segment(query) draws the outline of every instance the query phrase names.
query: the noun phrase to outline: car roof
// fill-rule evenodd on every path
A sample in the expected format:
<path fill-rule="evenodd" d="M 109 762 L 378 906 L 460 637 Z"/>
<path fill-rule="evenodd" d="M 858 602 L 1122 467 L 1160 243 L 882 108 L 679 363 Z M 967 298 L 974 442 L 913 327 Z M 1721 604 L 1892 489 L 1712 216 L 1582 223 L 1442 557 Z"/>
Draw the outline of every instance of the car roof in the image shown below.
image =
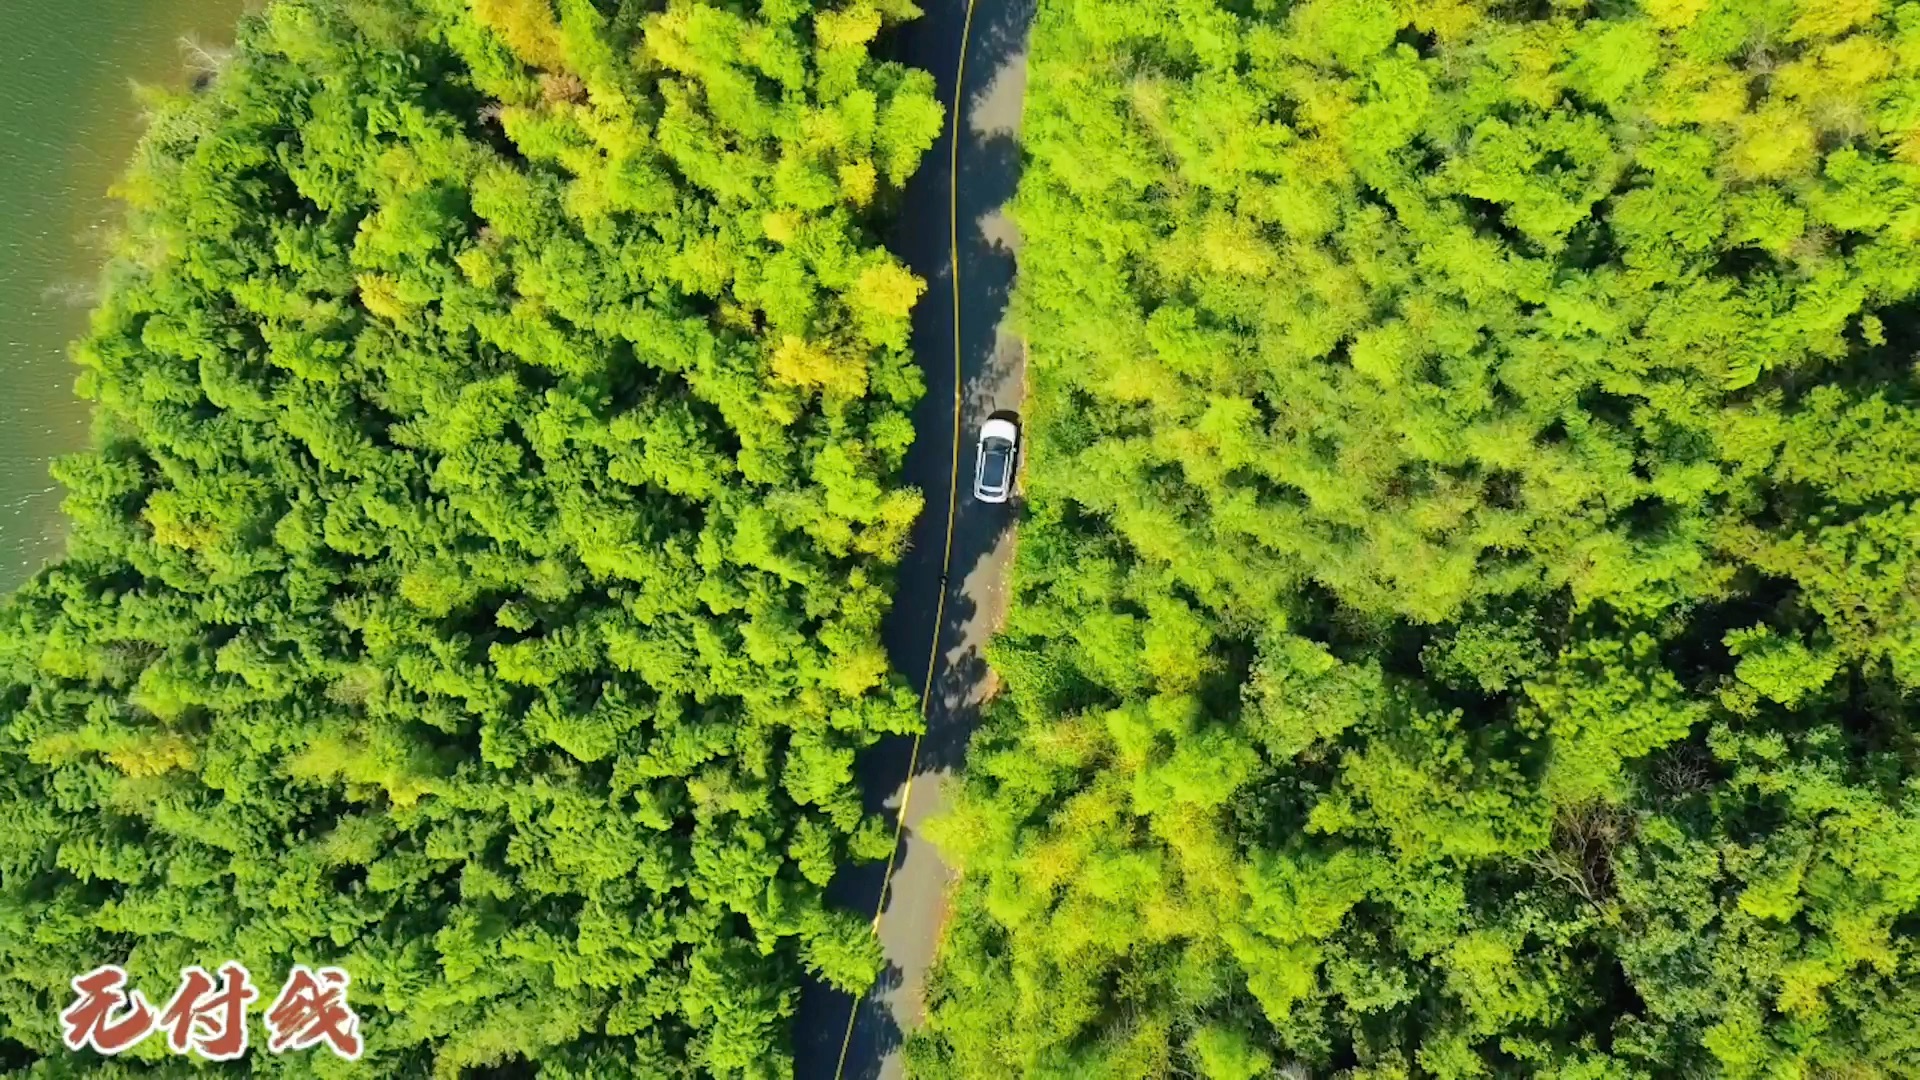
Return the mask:
<path fill-rule="evenodd" d="M 1010 421 L 999 418 L 988 419 L 982 426 L 980 436 L 982 440 L 990 438 L 1003 438 L 1010 441 L 1017 441 L 1018 434 L 1016 426 Z"/>

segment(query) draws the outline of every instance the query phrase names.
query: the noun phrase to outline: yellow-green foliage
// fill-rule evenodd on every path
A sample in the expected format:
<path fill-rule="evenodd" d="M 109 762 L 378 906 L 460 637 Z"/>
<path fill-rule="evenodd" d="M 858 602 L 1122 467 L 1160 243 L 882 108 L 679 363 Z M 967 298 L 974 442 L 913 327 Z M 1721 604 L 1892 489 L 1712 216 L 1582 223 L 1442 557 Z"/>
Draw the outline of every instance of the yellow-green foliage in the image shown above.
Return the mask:
<path fill-rule="evenodd" d="M 827 906 L 822 889 L 837 864 L 886 855 L 891 832 L 865 817 L 850 765 L 858 748 L 918 724 L 912 690 L 889 681 L 877 631 L 919 496 L 897 482 L 921 380 L 904 346 L 920 282 L 874 242 L 869 214 L 895 197 L 941 121 L 929 76 L 871 58 L 866 43 L 907 6 L 557 0 L 279 0 L 245 21 L 233 60 L 212 85 L 159 111 L 125 189 L 134 205 L 124 250 L 79 356 L 98 421 L 97 447 L 64 463 L 71 551 L 0 607 L 0 1062 L 91 1071 L 61 1047 L 57 1017 L 74 975 L 114 961 L 158 1004 L 186 966 L 241 958 L 269 988 L 295 963 L 344 965 L 367 1040 L 365 1075 L 784 1076 L 794 992 L 804 971 L 851 989 L 874 976 L 879 949 L 863 916 Z M 274 1059 L 274 1072 L 329 1069 L 322 1053 Z M 148 1039 L 133 1056 L 164 1060 L 163 1039 Z"/>
<path fill-rule="evenodd" d="M 1009 690 L 975 741 L 964 795 L 935 833 L 965 873 L 914 1057 L 922 1077 L 1325 1076 L 1887 1076 L 1920 1074 L 1915 688 L 1920 685 L 1920 385 L 1920 4 L 1890 0 L 1292 0 L 1041 0 L 1029 68 L 1018 314 L 1030 343 L 1029 477 L 1011 620 L 991 655 Z"/>

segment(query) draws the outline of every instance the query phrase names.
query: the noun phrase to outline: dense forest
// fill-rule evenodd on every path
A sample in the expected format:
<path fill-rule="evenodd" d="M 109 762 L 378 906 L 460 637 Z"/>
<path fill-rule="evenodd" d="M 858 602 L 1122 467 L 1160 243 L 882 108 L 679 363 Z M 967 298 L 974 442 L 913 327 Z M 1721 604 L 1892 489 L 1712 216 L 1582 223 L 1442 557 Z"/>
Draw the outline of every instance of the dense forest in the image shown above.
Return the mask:
<path fill-rule="evenodd" d="M 822 887 L 843 860 L 887 856 L 892 823 L 864 817 L 850 765 L 861 746 L 920 723 L 914 693 L 889 674 L 876 631 L 919 495 L 896 480 L 922 381 L 907 349 L 908 312 L 924 288 L 871 233 L 941 126 L 930 77 L 872 56 L 876 34 L 917 12 L 908 1 L 494 0 L 278 0 L 243 24 L 235 54 L 204 88 L 153 104 L 149 132 L 122 189 L 131 217 L 78 360 L 95 413 L 94 449 L 60 465 L 71 523 L 69 550 L 0 609 L 0 1068 L 38 1063 L 36 1075 L 105 1074 L 107 1062 L 59 1048 L 70 978 L 118 962 L 151 1000 L 164 1001 L 185 965 L 241 960 L 270 995 L 293 963 L 346 967 L 367 1047 L 357 1067 L 323 1053 L 253 1058 L 256 1072 L 450 1076 L 536 1061 L 547 1077 L 776 1077 L 788 1072 L 789 1021 L 803 972 L 850 989 L 869 983 L 880 960 L 865 914 L 829 908 Z M 122 1058 L 134 1068 L 169 1057 L 152 1038 Z"/>
<path fill-rule="evenodd" d="M 1920 4 L 1874 0 L 1041 0 L 1031 55 L 1016 313 L 1030 341 L 1029 472 L 1009 625 L 989 656 L 1008 687 L 973 744 L 965 794 L 937 836 L 964 871 L 914 1062 L 921 1078 L 1042 1077 L 1864 1077 L 1920 1075 L 1920 775 L 1913 725 L 1920 658 Z"/>

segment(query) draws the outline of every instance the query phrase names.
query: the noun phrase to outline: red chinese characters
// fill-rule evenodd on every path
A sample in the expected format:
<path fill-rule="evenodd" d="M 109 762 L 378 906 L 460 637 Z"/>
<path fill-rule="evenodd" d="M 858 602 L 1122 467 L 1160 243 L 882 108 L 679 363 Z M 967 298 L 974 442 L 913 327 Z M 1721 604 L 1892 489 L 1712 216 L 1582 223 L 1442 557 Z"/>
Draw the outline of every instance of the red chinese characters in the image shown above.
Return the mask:
<path fill-rule="evenodd" d="M 323 966 L 317 973 L 302 965 L 295 965 L 276 999 L 269 1007 L 265 1018 L 272 1035 L 267 1047 L 274 1052 L 306 1049 L 325 1040 L 336 1054 L 349 1060 L 357 1060 L 362 1050 L 358 1018 L 347 1004 L 346 993 L 350 978 L 343 969 Z"/>
<path fill-rule="evenodd" d="M 74 1051 L 87 1046 L 104 1055 L 113 1055 L 133 1047 L 152 1032 L 155 1022 L 155 1012 L 140 992 L 123 990 L 128 974 L 121 968 L 109 963 L 71 980 L 78 999 L 61 1015 L 64 1043 Z"/>
<path fill-rule="evenodd" d="M 118 965 L 104 965 L 72 980 L 76 1000 L 61 1014 L 64 1042 L 72 1051 L 88 1048 L 108 1057 L 126 1051 L 157 1030 L 166 1032 L 166 1044 L 175 1054 L 197 1054 L 214 1062 L 243 1058 L 249 1049 L 248 1007 L 260 997 L 245 966 L 232 960 L 219 967 L 219 978 L 196 965 L 183 968 L 179 985 L 163 1009 L 156 1011 L 140 991 L 127 989 L 127 972 Z M 350 975 L 341 968 L 295 966 L 262 1018 L 270 1034 L 266 1049 L 274 1053 L 304 1050 L 324 1044 L 334 1055 L 357 1061 L 363 1049 L 359 1018 L 347 1002 Z"/>
<path fill-rule="evenodd" d="M 181 985 L 160 1016 L 160 1025 L 168 1030 L 168 1044 L 175 1053 L 185 1054 L 191 1050 L 210 1060 L 231 1060 L 245 1055 L 248 1045 L 246 1006 L 260 995 L 252 986 L 247 968 L 230 960 L 221 967 L 221 983 L 217 992 L 213 977 L 202 968 L 194 965 L 183 970 Z"/>

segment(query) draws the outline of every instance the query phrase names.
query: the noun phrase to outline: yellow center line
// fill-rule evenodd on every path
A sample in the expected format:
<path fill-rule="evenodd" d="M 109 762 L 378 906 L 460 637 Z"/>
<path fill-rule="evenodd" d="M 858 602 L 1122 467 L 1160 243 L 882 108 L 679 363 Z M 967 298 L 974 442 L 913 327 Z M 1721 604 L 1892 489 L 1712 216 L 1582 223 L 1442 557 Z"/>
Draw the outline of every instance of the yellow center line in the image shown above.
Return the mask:
<path fill-rule="evenodd" d="M 976 0 L 967 0 L 950 117 L 949 200 L 949 252 L 953 326 L 953 372 L 954 376 L 950 484 L 940 585 L 920 706 L 923 728 L 929 715 L 951 565 L 957 505 L 957 487 L 960 456 L 962 408 L 961 301 L 957 203 L 958 160 L 965 66 Z M 896 827 L 872 924 L 874 933 L 878 935 L 910 803 L 922 736 L 916 733 L 912 742 L 909 764 L 896 817 Z M 862 996 L 853 1000 L 834 1075 L 836 1080 L 842 1078 Z"/>

